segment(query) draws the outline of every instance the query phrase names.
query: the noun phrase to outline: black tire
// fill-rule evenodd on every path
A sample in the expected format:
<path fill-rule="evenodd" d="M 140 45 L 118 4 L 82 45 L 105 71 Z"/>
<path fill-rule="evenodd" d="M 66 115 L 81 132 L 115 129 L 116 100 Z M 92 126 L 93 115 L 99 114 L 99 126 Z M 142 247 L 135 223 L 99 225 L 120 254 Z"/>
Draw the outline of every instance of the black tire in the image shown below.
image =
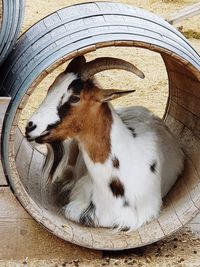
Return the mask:
<path fill-rule="evenodd" d="M 1 65 L 11 50 L 17 39 L 20 31 L 23 19 L 25 0 L 1 0 L 2 2 L 2 20 L 1 24 L 0 41 L 0 63 Z"/>

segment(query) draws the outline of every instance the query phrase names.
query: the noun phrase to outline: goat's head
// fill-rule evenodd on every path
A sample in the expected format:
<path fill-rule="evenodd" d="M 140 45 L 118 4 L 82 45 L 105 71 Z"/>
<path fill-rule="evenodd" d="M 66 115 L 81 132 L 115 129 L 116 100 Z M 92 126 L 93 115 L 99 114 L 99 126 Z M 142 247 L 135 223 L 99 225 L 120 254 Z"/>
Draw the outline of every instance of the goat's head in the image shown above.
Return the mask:
<path fill-rule="evenodd" d="M 46 97 L 42 103 L 26 124 L 26 136 L 29 141 L 36 141 L 36 143 L 50 143 L 56 141 L 61 141 L 68 138 L 72 138 L 83 129 L 85 120 L 96 111 L 106 102 L 134 91 L 134 90 L 129 91 L 119 90 L 107 90 L 101 89 L 96 85 L 92 79 L 93 75 L 104 70 L 113 69 L 123 69 L 134 73 L 141 78 L 144 78 L 144 74 L 133 65 L 132 64 L 120 59 L 110 58 L 99 58 L 86 63 L 84 56 L 79 56 L 71 61 L 66 70 L 57 77 L 49 89 Z"/>

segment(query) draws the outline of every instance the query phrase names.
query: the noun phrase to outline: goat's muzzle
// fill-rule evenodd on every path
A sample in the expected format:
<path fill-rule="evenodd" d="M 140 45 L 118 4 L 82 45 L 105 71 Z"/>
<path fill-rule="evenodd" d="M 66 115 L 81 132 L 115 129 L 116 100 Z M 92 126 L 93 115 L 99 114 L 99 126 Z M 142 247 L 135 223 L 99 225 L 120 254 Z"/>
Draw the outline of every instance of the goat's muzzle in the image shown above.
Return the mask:
<path fill-rule="evenodd" d="M 26 139 L 30 142 L 35 142 L 39 144 L 47 143 L 48 142 L 47 140 L 48 138 L 46 137 L 50 135 L 50 131 L 46 131 L 44 132 L 39 136 L 33 136 L 35 135 L 31 133 L 37 128 L 37 124 L 36 126 L 31 120 L 30 122 L 28 122 L 26 127 L 25 130 L 25 135 Z"/>
<path fill-rule="evenodd" d="M 32 121 L 29 121 L 26 126 L 25 131 L 25 135 L 28 141 L 32 141 L 32 139 L 30 133 L 36 129 L 37 128 L 37 124 L 36 126 Z"/>

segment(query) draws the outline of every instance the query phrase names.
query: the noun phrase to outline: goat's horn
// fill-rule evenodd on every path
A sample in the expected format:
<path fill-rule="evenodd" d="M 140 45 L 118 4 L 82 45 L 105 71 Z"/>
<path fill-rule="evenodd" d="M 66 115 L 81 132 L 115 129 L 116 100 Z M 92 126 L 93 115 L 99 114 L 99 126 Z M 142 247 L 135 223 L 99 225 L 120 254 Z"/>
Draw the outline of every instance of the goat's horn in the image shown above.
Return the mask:
<path fill-rule="evenodd" d="M 137 67 L 130 63 L 124 60 L 116 58 L 106 57 L 101 57 L 86 63 L 81 71 L 81 76 L 83 80 L 87 80 L 88 79 L 97 73 L 101 72 L 105 70 L 116 69 L 120 69 L 128 71 L 133 73 L 143 79 L 145 77 L 144 73 L 137 68 Z"/>

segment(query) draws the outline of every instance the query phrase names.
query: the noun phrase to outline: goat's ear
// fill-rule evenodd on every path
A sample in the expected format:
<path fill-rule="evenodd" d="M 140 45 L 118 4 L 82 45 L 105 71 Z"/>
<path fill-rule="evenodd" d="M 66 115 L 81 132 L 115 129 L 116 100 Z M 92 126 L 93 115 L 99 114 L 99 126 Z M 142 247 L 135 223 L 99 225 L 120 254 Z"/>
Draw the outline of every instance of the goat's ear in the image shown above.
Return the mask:
<path fill-rule="evenodd" d="M 86 63 L 86 60 L 84 56 L 79 56 L 75 58 L 74 58 L 69 64 L 64 72 L 66 73 L 70 73 L 71 72 L 76 74 L 80 73 L 80 71 L 85 63 Z"/>
<path fill-rule="evenodd" d="M 113 89 L 109 89 L 103 90 L 105 89 L 100 89 L 100 101 L 103 102 L 107 102 L 123 96 L 133 92 L 135 92 L 135 90 L 121 90 Z"/>

